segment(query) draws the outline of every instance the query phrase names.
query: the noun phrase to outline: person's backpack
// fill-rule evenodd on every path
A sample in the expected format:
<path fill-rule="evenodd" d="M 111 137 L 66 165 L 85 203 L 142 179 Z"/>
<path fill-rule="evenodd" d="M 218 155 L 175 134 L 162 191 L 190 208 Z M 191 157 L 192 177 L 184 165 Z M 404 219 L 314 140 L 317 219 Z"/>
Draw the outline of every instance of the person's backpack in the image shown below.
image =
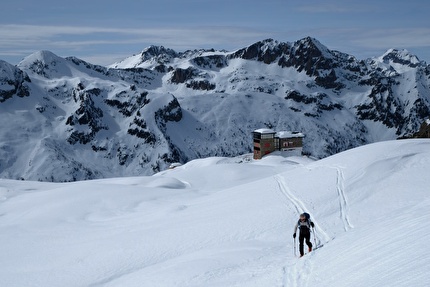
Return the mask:
<path fill-rule="evenodd" d="M 304 212 L 303 214 L 305 217 L 308 222 L 310 219 L 310 215 L 308 213 Z"/>
<path fill-rule="evenodd" d="M 310 214 L 305 212 L 303 213 L 301 213 L 305 216 L 306 220 L 307 226 L 309 229 L 311 228 L 310 223 Z M 298 223 L 299 229 L 300 227 L 300 221 L 299 219 Z"/>

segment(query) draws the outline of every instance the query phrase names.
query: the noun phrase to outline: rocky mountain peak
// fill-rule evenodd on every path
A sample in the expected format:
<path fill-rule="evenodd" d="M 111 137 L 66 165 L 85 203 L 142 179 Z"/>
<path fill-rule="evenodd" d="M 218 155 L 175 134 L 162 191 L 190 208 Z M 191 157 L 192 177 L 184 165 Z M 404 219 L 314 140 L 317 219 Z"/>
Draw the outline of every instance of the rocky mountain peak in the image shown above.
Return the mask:
<path fill-rule="evenodd" d="M 241 58 L 247 60 L 251 60 L 251 59 L 263 62 L 266 64 L 269 64 L 274 62 L 281 57 L 284 53 L 288 53 L 289 45 L 286 43 L 281 43 L 272 39 L 267 39 L 255 43 L 245 48 L 238 50 L 230 55 L 230 58 Z"/>
<path fill-rule="evenodd" d="M 61 76 L 67 75 L 71 75 L 71 71 L 68 65 L 66 60 L 49 51 L 43 50 L 34 53 L 28 56 L 21 61 L 17 66 L 17 67 L 30 73 L 45 77 L 46 78 L 55 78 Z"/>
<path fill-rule="evenodd" d="M 4 61 L 0 60 L 0 104 L 15 95 L 20 97 L 24 97 L 29 96 L 28 85 L 31 81 L 27 74 L 18 68 Z"/>
<path fill-rule="evenodd" d="M 311 57 L 322 57 L 320 56 L 328 57 L 332 57 L 331 52 L 327 47 L 322 44 L 316 39 L 309 36 L 295 42 L 293 45 L 293 50 L 294 52 L 298 52 L 307 51 Z"/>
<path fill-rule="evenodd" d="M 412 54 L 408 51 L 405 49 L 400 50 L 394 49 L 390 49 L 380 57 L 381 61 L 387 64 L 391 63 L 405 65 L 413 68 L 418 66 L 421 62 L 418 58 L 418 57 Z"/>
<path fill-rule="evenodd" d="M 143 50 L 141 53 L 141 57 L 142 61 L 146 61 L 152 59 L 152 58 L 163 59 L 168 59 L 173 58 L 178 56 L 178 53 L 172 49 L 166 48 L 163 46 L 159 46 L 151 45 Z"/>
<path fill-rule="evenodd" d="M 33 53 L 30 55 L 24 58 L 18 65 L 20 67 L 28 67 L 32 65 L 36 62 L 40 62 L 47 65 L 54 65 L 58 62 L 62 62 L 60 61 L 64 60 L 52 52 L 50 51 L 45 50 L 41 50 Z"/>
<path fill-rule="evenodd" d="M 143 50 L 140 54 L 135 55 L 128 57 L 117 63 L 111 64 L 110 68 L 120 69 L 141 68 L 154 68 L 160 65 L 163 65 L 169 62 L 174 58 L 178 57 L 178 53 L 171 49 L 160 46 L 151 45 Z"/>

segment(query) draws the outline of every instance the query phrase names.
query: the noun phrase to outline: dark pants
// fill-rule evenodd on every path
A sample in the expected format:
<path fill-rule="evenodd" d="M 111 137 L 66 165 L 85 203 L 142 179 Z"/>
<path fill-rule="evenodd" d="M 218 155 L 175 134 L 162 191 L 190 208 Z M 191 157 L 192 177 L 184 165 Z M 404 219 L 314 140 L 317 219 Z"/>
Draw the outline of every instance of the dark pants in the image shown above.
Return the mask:
<path fill-rule="evenodd" d="M 310 230 L 307 228 L 302 228 L 300 229 L 299 242 L 299 247 L 300 255 L 303 256 L 304 254 L 304 240 L 306 240 L 306 243 L 309 248 L 312 248 L 312 244 L 310 241 Z"/>

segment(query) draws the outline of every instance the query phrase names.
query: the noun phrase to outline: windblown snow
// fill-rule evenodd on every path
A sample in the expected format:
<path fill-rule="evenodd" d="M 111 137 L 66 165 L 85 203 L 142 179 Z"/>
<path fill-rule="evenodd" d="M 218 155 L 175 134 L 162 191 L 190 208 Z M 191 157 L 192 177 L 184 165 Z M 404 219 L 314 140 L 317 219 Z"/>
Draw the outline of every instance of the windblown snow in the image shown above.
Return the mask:
<path fill-rule="evenodd" d="M 150 176 L 105 179 L 70 183 L 51 183 L 5 180 L 0 180 L 0 286 L 225 286 L 429 286 L 430 251 L 426 243 L 430 241 L 430 201 L 428 185 L 428 172 L 430 168 L 430 139 L 381 142 L 360 147 L 320 160 L 312 160 L 306 157 L 284 157 L 281 153 L 268 156 L 259 161 L 251 160 L 251 154 L 233 158 L 217 157 L 195 160 L 181 166 Z M 309 212 L 316 226 L 311 239 L 319 248 L 299 259 L 294 253 L 293 228 L 299 215 L 303 211 Z"/>

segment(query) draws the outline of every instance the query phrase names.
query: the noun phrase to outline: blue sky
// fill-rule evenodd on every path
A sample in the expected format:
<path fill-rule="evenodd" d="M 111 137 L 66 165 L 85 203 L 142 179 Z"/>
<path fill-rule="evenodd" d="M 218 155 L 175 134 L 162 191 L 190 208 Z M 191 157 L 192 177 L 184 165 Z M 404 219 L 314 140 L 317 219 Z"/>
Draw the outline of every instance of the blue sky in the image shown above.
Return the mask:
<path fill-rule="evenodd" d="M 72 1 L 54 0 L 2 0 L 0 15 L 0 59 L 16 65 L 21 59 L 38 50 L 49 50 L 62 57 L 75 56 L 95 64 L 107 65 L 139 52 L 149 45 L 162 45 L 180 52 L 189 49 L 208 48 L 222 49 L 233 51 L 264 39 L 271 38 L 284 42 L 293 42 L 307 36 L 313 37 L 329 48 L 353 55 L 360 59 L 381 56 L 388 48 L 406 49 L 430 65 L 430 0 L 363 0 L 359 1 L 345 0 L 257 0 L 120 0 L 76 0 Z"/>

